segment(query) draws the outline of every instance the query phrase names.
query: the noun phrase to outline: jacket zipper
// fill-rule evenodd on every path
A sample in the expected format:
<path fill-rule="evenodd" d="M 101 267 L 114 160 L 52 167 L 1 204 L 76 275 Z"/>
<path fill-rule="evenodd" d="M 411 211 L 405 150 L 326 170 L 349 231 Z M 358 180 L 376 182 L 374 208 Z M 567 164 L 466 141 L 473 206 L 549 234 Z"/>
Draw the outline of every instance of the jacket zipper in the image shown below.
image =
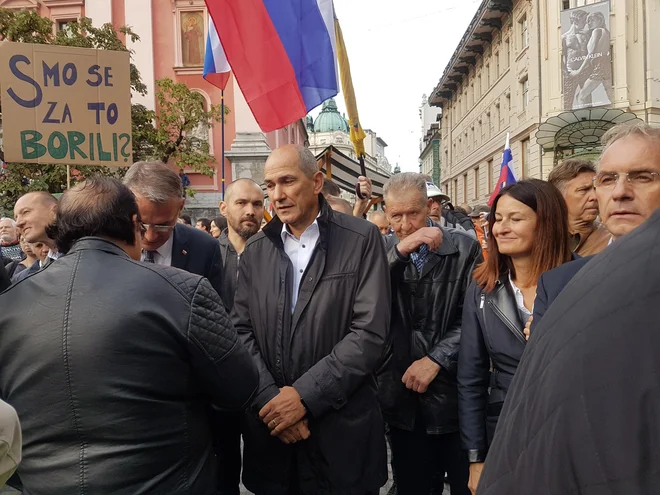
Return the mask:
<path fill-rule="evenodd" d="M 526 340 L 523 332 L 514 325 L 510 320 L 493 302 L 489 300 L 488 305 L 494 312 L 505 324 L 524 345 L 526 345 Z"/>

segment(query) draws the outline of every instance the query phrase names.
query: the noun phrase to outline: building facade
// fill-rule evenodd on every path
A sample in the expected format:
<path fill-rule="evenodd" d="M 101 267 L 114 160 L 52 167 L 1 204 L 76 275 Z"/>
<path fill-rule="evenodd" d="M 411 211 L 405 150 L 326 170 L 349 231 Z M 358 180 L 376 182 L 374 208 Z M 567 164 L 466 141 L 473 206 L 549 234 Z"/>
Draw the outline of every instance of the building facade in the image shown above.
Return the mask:
<path fill-rule="evenodd" d="M 518 178 L 546 178 L 553 166 L 566 156 L 598 157 L 600 136 L 614 124 L 637 119 L 652 123 L 660 123 L 660 59 L 659 31 L 652 29 L 660 20 L 660 10 L 652 0 L 612 0 L 606 3 L 587 0 L 483 0 L 477 12 L 429 99 L 430 104 L 441 108 L 440 137 L 441 188 L 457 204 L 478 204 L 486 202 L 497 181 L 506 137 L 510 136 L 515 170 Z"/>
<path fill-rule="evenodd" d="M 133 102 L 142 104 L 151 109 L 156 109 L 156 80 L 167 78 L 186 84 L 189 88 L 203 95 L 207 105 L 221 104 L 221 91 L 203 79 L 202 74 L 209 19 L 204 0 L 0 0 L 0 7 L 15 9 L 29 9 L 54 21 L 54 30 L 66 29 L 66 24 L 84 16 L 90 18 L 96 27 L 110 22 L 114 27 L 130 26 L 141 40 L 134 43 L 120 35 L 133 52 L 132 58 L 147 89 L 147 95 L 133 94 Z M 226 185 L 234 178 L 249 177 L 261 184 L 263 180 L 263 166 L 270 151 L 281 144 L 305 144 L 307 140 L 306 127 L 302 120 L 277 131 L 263 133 L 255 121 L 235 79 L 231 77 L 224 92 L 224 101 L 229 111 L 225 121 L 224 150 L 224 179 Z M 188 198 L 187 207 L 195 217 L 218 215 L 218 202 L 222 199 L 223 162 L 221 125 L 217 124 L 213 128 L 198 130 L 208 139 L 211 152 L 217 160 L 216 172 L 213 177 L 188 172 L 192 188 L 198 192 L 194 198 Z"/>

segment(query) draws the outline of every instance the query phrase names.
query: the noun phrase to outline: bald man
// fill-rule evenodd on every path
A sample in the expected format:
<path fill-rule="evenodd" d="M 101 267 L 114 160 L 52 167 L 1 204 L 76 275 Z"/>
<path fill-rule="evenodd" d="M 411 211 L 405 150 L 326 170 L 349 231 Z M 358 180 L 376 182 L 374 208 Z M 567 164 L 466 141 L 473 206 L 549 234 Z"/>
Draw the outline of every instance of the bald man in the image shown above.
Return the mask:
<path fill-rule="evenodd" d="M 353 215 L 353 209 L 349 202 L 339 197 L 330 196 L 326 196 L 326 200 L 332 209 L 337 212 L 349 215 Z"/>
<path fill-rule="evenodd" d="M 390 235 L 390 226 L 389 221 L 386 214 L 382 211 L 374 211 L 368 214 L 368 221 L 372 223 L 377 226 L 379 230 L 382 235 Z"/>
<path fill-rule="evenodd" d="M 53 248 L 55 247 L 54 240 L 49 237 L 46 231 L 47 227 L 55 224 L 56 219 L 57 199 L 47 192 L 32 192 L 24 195 L 16 202 L 14 209 L 14 214 L 17 228 L 19 229 L 26 242 L 33 243 L 42 242 Z"/>
<path fill-rule="evenodd" d="M 264 172 L 266 189 L 277 214 L 262 231 L 249 240 L 241 260 L 232 318 L 239 335 L 251 353 L 260 371 L 260 386 L 246 423 L 243 483 L 250 491 L 259 495 L 376 494 L 387 479 L 386 454 L 383 419 L 378 405 L 375 375 L 386 349 L 391 307 L 389 272 L 382 239 L 374 225 L 352 216 L 335 213 L 321 193 L 324 181 L 313 154 L 306 148 L 289 145 L 276 149 L 267 160 Z"/>
<path fill-rule="evenodd" d="M 26 242 L 33 243 L 42 243 L 49 247 L 48 257 L 44 262 L 38 261 L 28 268 L 14 276 L 13 282 L 16 283 L 46 267 L 59 257 L 54 239 L 49 237 L 49 229 L 56 224 L 57 199 L 47 192 L 32 192 L 24 195 L 15 203 L 14 212 L 16 224 Z"/>

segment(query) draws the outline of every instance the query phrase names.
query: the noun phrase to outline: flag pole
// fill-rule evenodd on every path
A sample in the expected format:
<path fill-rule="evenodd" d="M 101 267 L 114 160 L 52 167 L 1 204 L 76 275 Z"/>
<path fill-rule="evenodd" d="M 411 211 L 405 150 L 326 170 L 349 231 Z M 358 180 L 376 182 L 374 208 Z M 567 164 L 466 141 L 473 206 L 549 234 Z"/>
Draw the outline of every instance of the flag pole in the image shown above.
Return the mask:
<path fill-rule="evenodd" d="M 222 159 L 221 170 L 222 192 L 222 199 L 224 202 L 225 196 L 225 113 L 224 94 L 224 90 L 221 90 L 221 118 L 222 116 L 221 125 L 221 149 L 222 147 L 221 155 Z"/>

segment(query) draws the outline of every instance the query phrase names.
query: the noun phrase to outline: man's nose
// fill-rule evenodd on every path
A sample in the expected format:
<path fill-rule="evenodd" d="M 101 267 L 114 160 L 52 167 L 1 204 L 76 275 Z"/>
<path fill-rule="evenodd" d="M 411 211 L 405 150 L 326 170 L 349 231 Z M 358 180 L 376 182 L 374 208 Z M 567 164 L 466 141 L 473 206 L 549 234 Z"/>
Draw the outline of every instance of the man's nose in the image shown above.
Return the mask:
<path fill-rule="evenodd" d="M 587 197 L 588 195 L 588 197 L 587 201 L 590 202 L 597 203 L 597 197 L 596 192 L 594 187 L 592 187 L 589 191 Z"/>
<path fill-rule="evenodd" d="M 277 185 L 271 190 L 270 195 L 272 201 L 281 201 L 286 198 L 286 195 L 284 194 L 284 190 L 281 186 Z"/>
<path fill-rule="evenodd" d="M 626 176 L 622 174 L 619 177 L 612 191 L 612 199 L 616 201 L 629 200 L 633 198 L 634 194 L 633 189 Z"/>
<path fill-rule="evenodd" d="M 154 242 L 156 241 L 158 237 L 158 233 L 151 227 L 149 227 L 146 231 L 143 236 L 144 237 L 142 238 L 148 242 Z"/>

